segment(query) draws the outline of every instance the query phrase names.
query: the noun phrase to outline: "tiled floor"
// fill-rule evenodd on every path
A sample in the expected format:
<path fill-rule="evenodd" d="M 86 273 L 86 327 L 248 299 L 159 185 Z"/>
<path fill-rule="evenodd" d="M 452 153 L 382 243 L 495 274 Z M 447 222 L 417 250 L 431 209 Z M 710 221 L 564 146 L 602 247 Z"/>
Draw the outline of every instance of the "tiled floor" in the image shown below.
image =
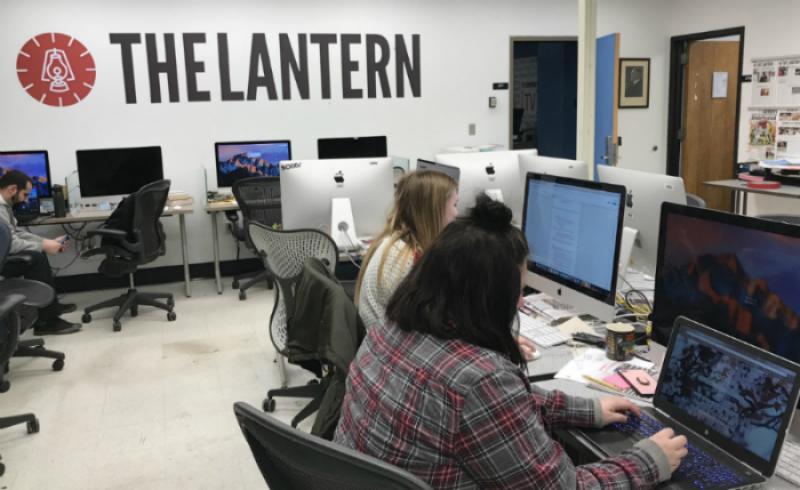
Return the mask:
<path fill-rule="evenodd" d="M 175 293 L 177 321 L 167 322 L 165 312 L 141 306 L 138 318 L 123 318 L 122 332 L 111 331 L 111 309 L 93 314 L 93 321 L 75 335 L 46 337 L 47 347 L 67 353 L 65 369 L 54 373 L 46 359 L 12 359 L 8 378 L 12 388 L 0 396 L 0 415 L 33 411 L 41 422 L 41 432 L 29 436 L 22 425 L 0 431 L 0 454 L 7 468 L 5 476 L 0 478 L 0 489 L 262 489 L 266 487 L 233 415 L 232 403 L 243 400 L 259 407 L 268 388 L 279 386 L 278 366 L 273 363 L 274 351 L 268 335 L 268 322 L 273 300 L 272 291 L 253 289 L 242 303 L 227 282 L 224 294 L 217 295 L 212 281 L 194 281 L 192 298 L 185 298 L 181 282 L 143 290 L 170 291 Z M 76 302 L 79 308 L 115 295 L 118 291 L 104 291 L 68 295 L 64 301 Z M 306 403 L 302 400 L 279 399 L 275 416 L 287 422 Z M 288 365 L 290 385 L 301 384 L 310 378 L 309 372 Z M 308 420 L 300 427 L 308 431 L 312 422 Z M 66 317 L 78 321 L 80 311 Z"/>

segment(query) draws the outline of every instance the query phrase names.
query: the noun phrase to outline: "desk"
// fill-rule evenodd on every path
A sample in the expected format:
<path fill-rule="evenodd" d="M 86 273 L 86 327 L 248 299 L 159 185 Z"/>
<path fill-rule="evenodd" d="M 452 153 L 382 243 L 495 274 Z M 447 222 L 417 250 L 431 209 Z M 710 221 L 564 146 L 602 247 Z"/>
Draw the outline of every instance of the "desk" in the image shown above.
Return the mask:
<path fill-rule="evenodd" d="M 747 203 L 748 193 L 754 193 L 782 197 L 800 199 L 800 186 L 795 186 L 783 184 L 779 189 L 756 189 L 747 187 L 746 183 L 737 179 L 727 179 L 729 180 L 708 181 L 702 184 L 712 187 L 724 188 L 734 191 L 734 209 L 738 214 L 747 215 Z M 739 212 L 740 202 L 742 209 L 740 214 Z"/>
<path fill-rule="evenodd" d="M 193 213 L 193 207 L 190 205 L 183 205 L 179 206 L 167 206 L 161 217 L 178 216 L 179 221 L 182 250 L 182 260 L 184 271 L 185 293 L 186 297 L 191 297 L 191 289 L 188 257 L 189 259 L 188 246 L 186 235 L 185 215 Z M 60 225 L 78 223 L 103 222 L 111 215 L 112 211 L 104 212 L 94 212 L 84 215 L 68 215 L 60 218 L 54 217 L 40 217 L 23 225 L 26 226 Z"/>

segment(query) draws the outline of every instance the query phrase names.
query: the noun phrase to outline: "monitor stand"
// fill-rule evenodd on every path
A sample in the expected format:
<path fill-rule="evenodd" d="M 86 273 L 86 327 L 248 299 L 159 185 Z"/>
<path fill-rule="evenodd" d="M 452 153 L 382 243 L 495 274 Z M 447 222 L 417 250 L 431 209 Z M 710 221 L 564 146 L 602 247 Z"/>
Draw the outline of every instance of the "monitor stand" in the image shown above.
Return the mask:
<path fill-rule="evenodd" d="M 333 198 L 331 201 L 331 234 L 338 248 L 344 251 L 357 251 L 361 249 L 361 243 L 357 237 L 352 210 L 351 203 L 349 198 Z"/>
<path fill-rule="evenodd" d="M 630 259 L 637 235 L 638 235 L 638 230 L 625 226 L 622 233 L 618 269 L 617 290 L 624 289 L 619 285 L 624 280 L 630 263 Z"/>

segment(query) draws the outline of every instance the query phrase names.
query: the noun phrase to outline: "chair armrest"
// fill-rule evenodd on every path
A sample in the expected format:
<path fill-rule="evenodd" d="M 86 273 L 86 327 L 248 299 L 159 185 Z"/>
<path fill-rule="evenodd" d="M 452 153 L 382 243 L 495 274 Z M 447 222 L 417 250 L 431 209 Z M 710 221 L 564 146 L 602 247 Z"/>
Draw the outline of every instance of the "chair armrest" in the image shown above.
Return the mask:
<path fill-rule="evenodd" d="M 113 256 L 117 256 L 122 257 L 126 259 L 134 259 L 134 254 L 124 248 L 116 246 L 110 246 L 102 246 L 90 249 L 86 251 L 81 254 L 81 258 L 88 258 L 99 255 Z"/>
<path fill-rule="evenodd" d="M 128 232 L 122 230 L 110 228 L 105 228 L 101 227 L 87 232 L 87 237 L 91 237 L 98 236 L 111 238 L 118 242 L 118 248 L 123 249 L 131 253 L 137 253 L 143 251 L 143 246 L 137 232 L 132 233 L 136 236 L 136 241 L 128 241 Z M 84 256 L 90 256 L 85 254 L 84 254 Z"/>
<path fill-rule="evenodd" d="M 103 227 L 93 230 L 89 230 L 86 235 L 87 237 L 100 236 L 114 238 L 125 241 L 127 240 L 127 232 L 123 230 L 114 229 L 110 228 L 101 228 Z"/>
<path fill-rule="evenodd" d="M 26 299 L 24 295 L 18 294 L 11 294 L 6 296 L 0 297 L 0 318 L 4 318 L 8 316 L 8 314 L 23 303 Z"/>
<path fill-rule="evenodd" d="M 23 263 L 28 264 L 32 263 L 32 256 L 25 254 L 19 254 L 17 255 L 8 255 L 5 262 L 8 263 Z"/>

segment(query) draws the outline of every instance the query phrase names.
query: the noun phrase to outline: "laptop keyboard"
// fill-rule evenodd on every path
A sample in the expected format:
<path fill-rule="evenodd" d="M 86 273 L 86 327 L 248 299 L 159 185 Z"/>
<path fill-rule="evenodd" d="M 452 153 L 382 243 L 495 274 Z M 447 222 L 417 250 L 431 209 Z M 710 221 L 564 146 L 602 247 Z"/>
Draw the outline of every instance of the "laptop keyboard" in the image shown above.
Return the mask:
<path fill-rule="evenodd" d="M 690 480 L 695 488 L 729 487 L 738 485 L 744 482 L 737 472 L 727 466 L 720 463 L 711 455 L 689 442 L 688 447 L 688 454 L 683 459 L 679 467 L 673 474 L 672 479 L 680 481 Z M 644 412 L 640 418 L 629 416 L 627 423 L 615 423 L 610 426 L 630 435 L 637 440 L 648 438 L 664 428 L 663 424 Z"/>

